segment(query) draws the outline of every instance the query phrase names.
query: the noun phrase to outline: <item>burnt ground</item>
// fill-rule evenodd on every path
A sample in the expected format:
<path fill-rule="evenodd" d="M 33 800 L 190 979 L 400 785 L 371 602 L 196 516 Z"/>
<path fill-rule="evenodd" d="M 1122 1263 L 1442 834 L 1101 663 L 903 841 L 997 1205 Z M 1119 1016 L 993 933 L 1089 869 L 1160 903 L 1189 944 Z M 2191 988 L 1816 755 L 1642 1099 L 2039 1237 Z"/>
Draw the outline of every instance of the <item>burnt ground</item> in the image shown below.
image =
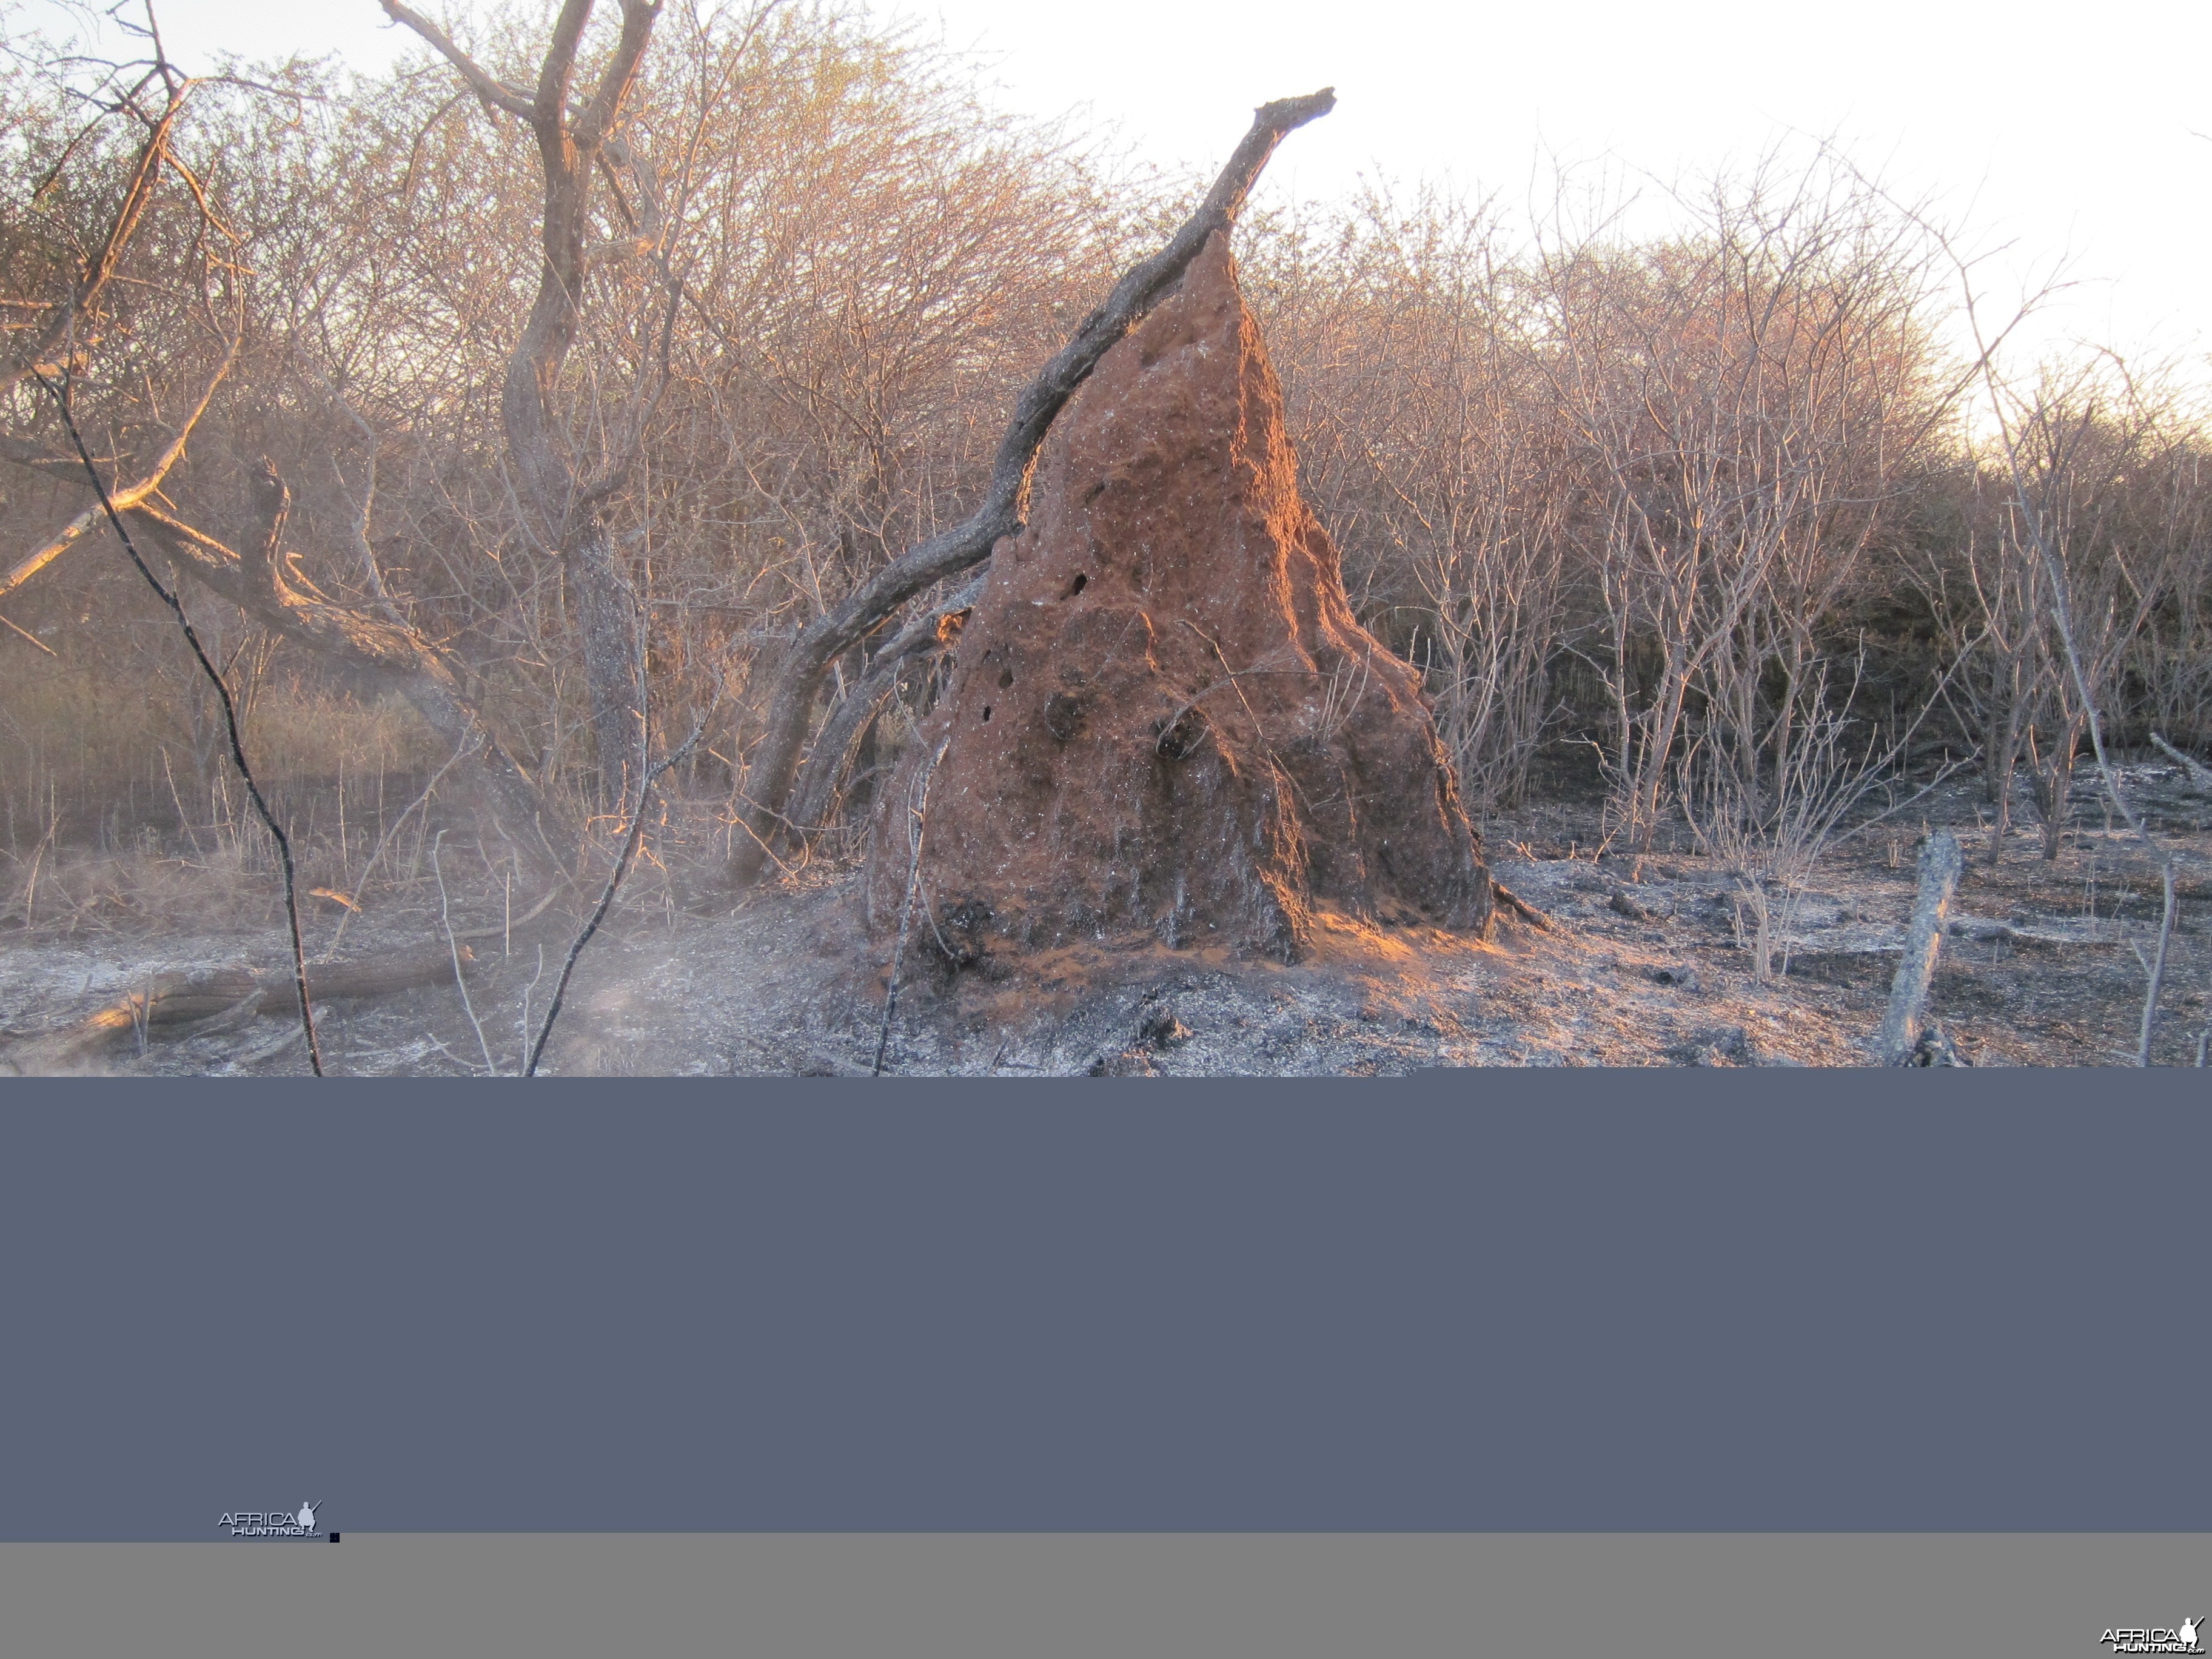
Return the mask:
<path fill-rule="evenodd" d="M 1953 783 L 1833 849 L 1796 905 L 1784 973 L 1761 985 L 1751 975 L 1741 905 L 1727 873 L 1680 845 L 1636 861 L 1595 846 L 1595 802 L 1560 800 L 1485 826 L 1496 877 L 1551 920 L 1550 932 L 1509 921 L 1487 942 L 1417 927 L 1367 927 L 1325 915 L 1311 958 L 1291 967 L 1200 949 L 1071 947 L 956 974 L 941 969 L 902 983 L 884 1058 L 887 1073 L 1393 1075 L 1443 1065 L 1862 1065 L 1881 1019 L 1912 897 L 1914 847 L 1925 825 L 1957 830 L 1970 855 L 1929 1005 L 1964 1060 L 1978 1065 L 2097 1066 L 2130 1060 L 2160 901 L 2154 867 L 2121 825 L 2106 826 L 2092 775 L 2082 782 L 2061 858 L 2045 865 L 2033 827 L 2016 831 L 1992 869 L 1978 786 Z M 744 899 L 685 908 L 666 870 L 641 872 L 581 960 L 542 1070 L 570 1075 L 866 1074 L 882 1035 L 887 948 L 860 933 L 856 869 L 825 858 Z M 156 1029 L 56 1060 L 54 1037 L 159 974 L 235 964 L 283 970 L 281 914 L 226 875 L 170 860 L 157 906 L 69 897 L 98 884 L 64 864 L 30 920 L 0 910 L 0 1071 L 177 1075 L 300 1074 L 307 1066 L 295 1021 L 263 1017 L 172 1035 Z M 458 891 L 447 890 L 451 927 L 477 933 L 466 1003 L 452 983 L 318 1009 L 327 1069 L 342 1075 L 480 1074 L 519 1069 L 525 1023 L 541 1017 L 576 921 L 558 909 L 507 931 L 508 894 Z M 2129 776 L 2181 853 L 2182 897 L 2154 1059 L 2193 1064 L 2212 1006 L 2212 801 L 2175 769 L 2137 764 Z M 338 956 L 347 960 L 443 944 L 438 895 L 417 879 L 366 893 Z M 336 907 L 319 901 L 309 949 L 319 953 L 335 932 Z"/>

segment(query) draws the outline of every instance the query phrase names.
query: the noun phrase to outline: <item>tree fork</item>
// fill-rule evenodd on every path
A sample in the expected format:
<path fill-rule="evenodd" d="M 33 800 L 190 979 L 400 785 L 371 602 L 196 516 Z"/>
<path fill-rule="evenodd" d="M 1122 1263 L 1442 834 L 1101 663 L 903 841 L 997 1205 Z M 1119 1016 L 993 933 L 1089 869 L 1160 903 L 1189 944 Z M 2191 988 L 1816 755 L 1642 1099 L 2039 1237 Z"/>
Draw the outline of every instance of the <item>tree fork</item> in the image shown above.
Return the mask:
<path fill-rule="evenodd" d="M 738 840 L 729 871 L 735 884 L 748 884 L 760 874 L 770 837 L 782 822 L 814 703 L 830 663 L 916 594 L 988 557 L 998 542 L 1021 531 L 1037 457 L 1054 420 L 1107 353 L 1174 288 L 1213 233 L 1232 228 L 1255 182 L 1283 137 L 1334 108 L 1333 88 L 1316 93 L 1264 105 L 1200 205 L 1159 252 L 1127 270 L 1104 303 L 1088 316 L 1066 346 L 1022 392 L 995 457 L 986 503 L 961 525 L 912 548 L 864 583 L 836 610 L 801 631 L 785 661 L 763 739 L 752 760 L 740 817 L 748 834 Z"/>
<path fill-rule="evenodd" d="M 909 662 L 952 647 L 968 613 L 981 597 L 984 580 L 979 576 L 964 586 L 954 598 L 928 610 L 872 659 L 864 678 L 841 701 L 818 732 L 804 768 L 788 817 L 798 833 L 810 836 L 828 825 L 869 720 L 888 702 Z"/>
<path fill-rule="evenodd" d="M 534 88 L 506 82 L 489 74 L 437 26 L 399 0 L 380 0 L 386 15 L 422 38 L 453 66 L 484 106 L 510 114 L 530 128 L 539 154 L 544 185 L 539 280 L 529 318 L 508 361 L 501 400 L 502 422 L 526 507 L 540 522 L 544 543 L 559 557 L 576 614 L 594 735 L 601 802 L 617 804 L 645 765 L 642 668 L 636 649 L 639 602 L 600 516 L 603 491 L 582 487 L 570 460 L 554 405 L 558 381 L 577 335 L 585 284 L 590 183 L 602 154 L 621 143 L 615 131 L 660 13 L 660 0 L 618 0 L 622 29 L 611 58 L 588 98 L 571 107 L 579 50 L 597 0 L 562 0 Z M 625 462 L 611 470 L 611 481 L 623 476 Z"/>

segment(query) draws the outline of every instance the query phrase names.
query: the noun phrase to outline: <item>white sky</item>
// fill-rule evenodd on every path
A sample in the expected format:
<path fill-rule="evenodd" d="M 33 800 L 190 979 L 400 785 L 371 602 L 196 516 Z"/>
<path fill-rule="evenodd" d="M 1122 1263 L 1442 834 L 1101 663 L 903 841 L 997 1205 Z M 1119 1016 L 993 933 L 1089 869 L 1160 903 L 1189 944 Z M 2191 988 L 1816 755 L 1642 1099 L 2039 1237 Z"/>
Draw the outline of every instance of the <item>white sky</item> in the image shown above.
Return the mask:
<path fill-rule="evenodd" d="M 1984 249 L 2009 245 L 1993 267 L 2019 283 L 2063 259 L 2076 285 L 2050 310 L 2038 337 L 2053 345 L 2077 337 L 2196 361 L 2212 349 L 2212 4 L 2109 0 L 2100 9 L 2038 0 L 1874 0 L 1813 7 L 1784 0 L 1582 0 L 1553 11 L 1401 0 L 878 0 L 883 11 L 917 20 L 985 63 L 1006 106 L 1045 116 L 1079 107 L 1148 158 L 1212 171 L 1243 130 L 1254 104 L 1334 84 L 1339 108 L 1288 141 L 1270 169 L 1269 194 L 1331 197 L 1365 173 L 1408 180 L 1427 173 L 1518 200 L 1540 155 L 1617 161 L 1665 178 L 1748 160 L 1784 136 L 1832 137 L 1903 196 L 1937 196 Z M 256 56 L 337 51 L 367 67 L 387 61 L 398 40 L 374 0 L 161 0 L 164 35 L 187 67 L 225 47 Z M 52 0 L 28 0 L 26 21 L 52 15 Z"/>

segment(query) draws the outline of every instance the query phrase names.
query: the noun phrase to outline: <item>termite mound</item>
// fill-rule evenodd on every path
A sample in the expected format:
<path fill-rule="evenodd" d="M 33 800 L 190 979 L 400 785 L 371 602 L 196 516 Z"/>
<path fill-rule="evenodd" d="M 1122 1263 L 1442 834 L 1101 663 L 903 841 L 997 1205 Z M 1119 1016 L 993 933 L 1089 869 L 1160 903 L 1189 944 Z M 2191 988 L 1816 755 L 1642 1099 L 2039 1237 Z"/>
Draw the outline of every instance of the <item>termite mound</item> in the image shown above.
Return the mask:
<path fill-rule="evenodd" d="M 1241 291 L 1225 236 L 1217 233 L 1172 295 L 1105 356 L 1044 451 L 1027 527 L 995 549 L 988 583 L 963 631 L 946 694 L 921 722 L 872 816 L 866 893 L 870 929 L 894 934 L 909 905 L 912 945 L 964 963 L 1014 947 L 1150 938 L 1293 962 L 1308 952 L 1319 904 L 1368 922 L 1486 929 L 1492 888 L 1416 672 L 1358 623 L 1346 596 L 1335 549 L 1301 495 L 1279 385 Z"/>

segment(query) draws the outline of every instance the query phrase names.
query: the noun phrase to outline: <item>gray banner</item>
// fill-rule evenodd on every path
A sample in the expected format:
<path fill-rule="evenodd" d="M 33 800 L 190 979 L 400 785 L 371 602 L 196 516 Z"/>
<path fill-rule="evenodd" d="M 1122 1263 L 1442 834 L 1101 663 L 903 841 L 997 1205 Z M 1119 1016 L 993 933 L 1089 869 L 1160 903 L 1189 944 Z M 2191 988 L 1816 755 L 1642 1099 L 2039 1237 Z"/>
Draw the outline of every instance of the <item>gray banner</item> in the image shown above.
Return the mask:
<path fill-rule="evenodd" d="M 1948 1654 L 2069 1659 L 2113 1653 L 2105 1632 L 2176 1627 L 2212 1606 L 2212 1536 L 2187 1534 L 710 1535 L 345 1535 L 338 1545 L 0 1545 L 0 1647 L 40 1659 L 304 1654 L 320 1659 L 389 1659 L 390 1656 L 769 1656 L 778 1659 L 1115 1659 L 1186 1655 L 1200 1659 L 1448 1659 L 1507 1655 L 1864 1659 L 1881 1654 Z"/>
<path fill-rule="evenodd" d="M 319 1511 L 311 1529 L 352 1533 L 1268 1533 L 2201 1532 L 2212 1526 L 2204 1401 L 2212 1326 L 2202 1315 L 2212 1128 L 2200 1073 L 1862 1075 L 1723 1072 L 1450 1075 L 1401 1085 L 1305 1082 L 875 1089 L 605 1084 L 454 1089 L 6 1091 L 0 1128 L 0 1539 L 196 1542 L 263 1553 L 305 1546 L 267 1536 L 231 1542 L 222 1517 Z"/>

